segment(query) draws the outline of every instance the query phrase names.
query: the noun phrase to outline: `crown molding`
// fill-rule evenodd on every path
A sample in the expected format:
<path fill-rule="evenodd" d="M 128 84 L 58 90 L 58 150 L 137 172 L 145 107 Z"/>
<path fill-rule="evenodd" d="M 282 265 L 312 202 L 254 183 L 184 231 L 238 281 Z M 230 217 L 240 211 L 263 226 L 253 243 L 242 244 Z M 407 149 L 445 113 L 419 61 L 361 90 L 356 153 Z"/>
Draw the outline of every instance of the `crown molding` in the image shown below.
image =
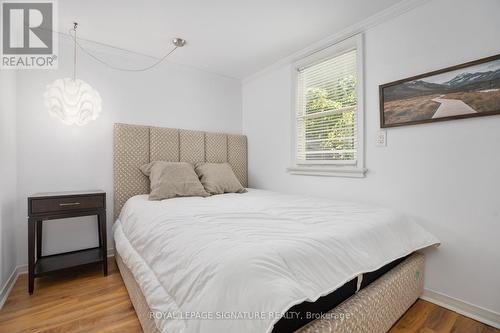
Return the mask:
<path fill-rule="evenodd" d="M 334 34 L 320 40 L 268 66 L 242 79 L 242 84 L 246 84 L 276 69 L 290 64 L 299 59 L 320 51 L 357 34 L 363 33 L 372 28 L 388 21 L 427 3 L 431 0 L 404 0 L 365 19 L 342 30 Z"/>

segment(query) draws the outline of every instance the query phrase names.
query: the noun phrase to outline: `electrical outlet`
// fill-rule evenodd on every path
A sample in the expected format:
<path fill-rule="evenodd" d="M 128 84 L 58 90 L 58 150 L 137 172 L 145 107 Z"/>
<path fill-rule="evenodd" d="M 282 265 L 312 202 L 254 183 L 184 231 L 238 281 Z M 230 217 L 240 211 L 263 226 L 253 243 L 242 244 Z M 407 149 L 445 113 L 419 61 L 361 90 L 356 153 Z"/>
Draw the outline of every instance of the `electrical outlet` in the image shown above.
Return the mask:
<path fill-rule="evenodd" d="M 382 129 L 378 131 L 376 135 L 376 146 L 380 147 L 384 147 L 387 145 L 386 138 L 386 130 L 382 130 Z"/>

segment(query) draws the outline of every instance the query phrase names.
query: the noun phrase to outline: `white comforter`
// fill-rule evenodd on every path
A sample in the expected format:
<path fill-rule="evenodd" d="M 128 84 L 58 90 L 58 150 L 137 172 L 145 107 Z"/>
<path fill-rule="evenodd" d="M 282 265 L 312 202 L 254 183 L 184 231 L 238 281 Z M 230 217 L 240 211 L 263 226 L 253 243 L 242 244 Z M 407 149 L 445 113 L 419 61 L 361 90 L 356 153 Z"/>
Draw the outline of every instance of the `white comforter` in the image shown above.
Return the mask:
<path fill-rule="evenodd" d="M 280 313 L 305 300 L 312 301 L 333 291 L 361 273 L 375 270 L 392 261 L 419 249 L 438 243 L 435 237 L 404 216 L 380 207 L 299 196 L 284 195 L 260 190 L 251 190 L 244 194 L 227 194 L 208 197 L 177 198 L 160 201 L 148 201 L 144 195 L 131 198 L 124 207 L 114 230 L 116 249 L 139 284 L 149 306 L 155 314 L 156 323 L 161 332 L 218 333 L 261 333 L 270 332 Z"/>

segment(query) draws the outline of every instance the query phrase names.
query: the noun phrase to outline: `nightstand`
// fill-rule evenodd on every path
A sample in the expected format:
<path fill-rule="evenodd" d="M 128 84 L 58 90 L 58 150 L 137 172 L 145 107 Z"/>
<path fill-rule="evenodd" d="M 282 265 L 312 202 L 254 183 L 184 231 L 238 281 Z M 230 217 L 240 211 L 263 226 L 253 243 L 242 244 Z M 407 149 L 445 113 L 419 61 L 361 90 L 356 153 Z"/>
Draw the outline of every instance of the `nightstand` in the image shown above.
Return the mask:
<path fill-rule="evenodd" d="M 80 192 L 37 193 L 28 198 L 28 281 L 28 290 L 31 295 L 34 289 L 34 281 L 35 277 L 51 274 L 79 266 L 95 264 L 102 264 L 104 275 L 107 275 L 107 249 L 106 226 L 106 193 L 102 191 L 85 191 Z M 98 247 L 63 253 L 44 256 L 42 254 L 42 237 L 43 223 L 47 220 L 86 216 L 97 215 L 99 245 Z"/>

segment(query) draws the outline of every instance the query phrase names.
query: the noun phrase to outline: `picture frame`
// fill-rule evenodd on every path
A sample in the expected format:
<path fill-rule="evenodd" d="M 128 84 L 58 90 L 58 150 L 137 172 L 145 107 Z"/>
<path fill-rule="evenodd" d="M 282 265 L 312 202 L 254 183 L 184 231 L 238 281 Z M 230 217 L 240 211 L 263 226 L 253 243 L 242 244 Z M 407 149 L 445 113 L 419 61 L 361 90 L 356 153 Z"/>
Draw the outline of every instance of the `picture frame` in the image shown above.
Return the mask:
<path fill-rule="evenodd" d="M 500 114 L 500 54 L 430 72 L 383 84 L 379 86 L 380 117 L 380 127 L 385 128 L 419 124 L 474 117 L 496 115 Z"/>

